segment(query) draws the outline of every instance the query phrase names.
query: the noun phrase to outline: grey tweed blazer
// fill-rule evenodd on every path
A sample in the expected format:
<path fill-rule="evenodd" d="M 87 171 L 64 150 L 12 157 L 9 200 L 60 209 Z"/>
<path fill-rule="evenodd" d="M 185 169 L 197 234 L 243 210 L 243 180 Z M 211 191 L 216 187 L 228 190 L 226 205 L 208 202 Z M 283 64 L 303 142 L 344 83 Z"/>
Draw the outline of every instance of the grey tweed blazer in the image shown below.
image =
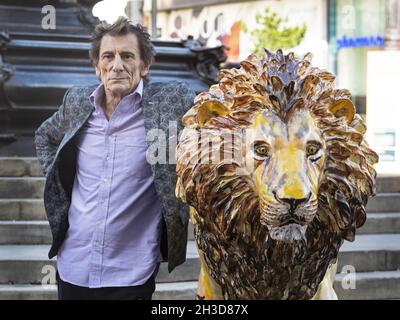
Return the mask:
<path fill-rule="evenodd" d="M 51 229 L 53 240 L 49 253 L 49 258 L 54 257 L 62 244 L 69 226 L 68 215 L 74 179 L 76 171 L 76 150 L 73 145 L 73 139 L 88 119 L 94 109 L 88 98 L 97 86 L 88 87 L 73 87 L 66 92 L 60 109 L 38 127 L 35 133 L 35 140 L 37 156 L 46 177 L 44 193 L 44 203 L 47 216 Z M 168 267 L 169 273 L 177 266 L 185 261 L 186 255 L 187 231 L 189 215 L 187 206 L 180 202 L 175 196 L 176 173 L 174 164 L 161 164 L 157 163 L 151 165 L 154 178 L 154 185 L 162 206 L 163 218 L 163 225 L 161 239 L 161 250 L 164 261 L 168 261 Z M 169 121 L 178 121 L 178 135 L 182 127 L 181 118 L 191 106 L 195 95 L 194 91 L 183 82 L 174 81 L 167 83 L 151 83 L 145 85 L 142 100 L 142 107 L 146 132 L 152 129 L 160 129 L 168 134 Z M 169 139 L 177 139 L 167 135 L 166 144 L 166 150 L 169 150 Z"/>

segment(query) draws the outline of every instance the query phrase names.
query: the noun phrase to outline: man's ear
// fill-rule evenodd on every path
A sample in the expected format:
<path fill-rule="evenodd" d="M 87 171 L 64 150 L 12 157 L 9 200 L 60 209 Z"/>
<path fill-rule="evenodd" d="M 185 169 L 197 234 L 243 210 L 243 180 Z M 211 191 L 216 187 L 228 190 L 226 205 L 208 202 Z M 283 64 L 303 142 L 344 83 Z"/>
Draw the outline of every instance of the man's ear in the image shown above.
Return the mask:
<path fill-rule="evenodd" d="M 101 71 L 99 67 L 98 66 L 97 64 L 95 67 L 94 65 L 95 69 L 96 75 L 99 80 L 101 80 Z"/>
<path fill-rule="evenodd" d="M 225 106 L 219 101 L 215 100 L 211 100 L 203 103 L 199 106 L 197 113 L 197 117 L 200 127 L 204 127 L 204 126 L 209 119 L 221 116 L 225 116 L 229 113 L 229 109 Z"/>
<path fill-rule="evenodd" d="M 141 75 L 141 77 L 145 77 L 149 72 L 150 66 L 143 66 L 140 73 Z"/>
<path fill-rule="evenodd" d="M 351 100 L 347 99 L 340 99 L 335 101 L 329 109 L 337 118 L 341 117 L 345 117 L 347 121 L 349 124 L 353 121 L 355 114 L 356 111 L 354 106 Z"/>

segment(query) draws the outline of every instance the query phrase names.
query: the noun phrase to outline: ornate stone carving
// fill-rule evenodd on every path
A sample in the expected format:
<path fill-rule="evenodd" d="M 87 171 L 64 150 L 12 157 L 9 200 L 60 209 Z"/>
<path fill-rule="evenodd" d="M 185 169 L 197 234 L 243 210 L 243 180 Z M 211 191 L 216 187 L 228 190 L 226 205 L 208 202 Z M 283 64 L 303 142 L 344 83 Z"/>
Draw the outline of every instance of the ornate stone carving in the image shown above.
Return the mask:
<path fill-rule="evenodd" d="M 79 20 L 82 24 L 87 26 L 91 30 L 93 30 L 96 24 L 97 24 L 101 21 L 97 17 L 92 14 L 93 7 L 99 0 L 94 1 L 86 0 L 81 0 L 77 2 L 80 4 L 79 9 Z"/>
<path fill-rule="evenodd" d="M 203 47 L 199 41 L 189 38 L 188 40 L 184 41 L 184 45 L 197 54 L 196 70 L 201 79 L 210 85 L 218 82 L 218 73 L 220 69 L 220 64 L 226 61 L 227 57 L 224 51 L 225 47 L 223 46 L 215 47 L 213 48 Z"/>
<path fill-rule="evenodd" d="M 9 64 L 4 64 L 3 53 L 7 49 L 7 45 L 10 41 L 10 35 L 6 32 L 0 32 L 0 112 L 5 109 L 9 109 L 12 105 L 11 103 L 4 94 L 4 85 L 11 77 L 15 71 L 13 66 Z M 8 114 L 3 111 L 3 119 L 8 119 Z M 2 141 L 5 139 L 0 139 Z"/>

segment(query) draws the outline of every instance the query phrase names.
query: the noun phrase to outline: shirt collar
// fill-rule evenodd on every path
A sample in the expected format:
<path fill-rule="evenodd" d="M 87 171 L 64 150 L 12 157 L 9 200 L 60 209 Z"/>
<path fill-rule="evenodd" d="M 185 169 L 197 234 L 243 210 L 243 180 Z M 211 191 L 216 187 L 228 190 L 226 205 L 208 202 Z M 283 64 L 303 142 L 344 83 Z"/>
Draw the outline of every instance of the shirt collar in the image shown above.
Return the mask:
<path fill-rule="evenodd" d="M 141 78 L 135 90 L 126 96 L 122 98 L 117 108 L 124 112 L 128 111 L 132 108 L 133 111 L 136 111 L 140 107 L 140 103 L 142 99 L 144 83 L 143 85 L 143 79 Z M 105 93 L 104 90 L 104 85 L 102 82 L 92 93 L 89 98 L 90 101 L 97 111 L 102 111 L 101 103 Z"/>

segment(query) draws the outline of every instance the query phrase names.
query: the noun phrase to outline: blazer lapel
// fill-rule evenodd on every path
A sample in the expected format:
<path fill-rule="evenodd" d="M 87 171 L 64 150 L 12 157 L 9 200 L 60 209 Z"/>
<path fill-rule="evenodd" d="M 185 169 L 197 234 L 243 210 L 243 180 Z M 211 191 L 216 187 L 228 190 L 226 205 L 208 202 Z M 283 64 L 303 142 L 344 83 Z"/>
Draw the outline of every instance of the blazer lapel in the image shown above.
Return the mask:
<path fill-rule="evenodd" d="M 85 111 L 81 113 L 80 112 L 80 117 L 77 122 L 77 123 L 71 130 L 67 132 L 62 141 L 60 145 L 58 150 L 60 151 L 75 135 L 82 127 L 88 119 L 89 117 L 92 113 L 94 109 L 93 105 L 90 102 L 88 97 L 82 99 L 84 100 L 82 101 L 80 107 Z"/>

